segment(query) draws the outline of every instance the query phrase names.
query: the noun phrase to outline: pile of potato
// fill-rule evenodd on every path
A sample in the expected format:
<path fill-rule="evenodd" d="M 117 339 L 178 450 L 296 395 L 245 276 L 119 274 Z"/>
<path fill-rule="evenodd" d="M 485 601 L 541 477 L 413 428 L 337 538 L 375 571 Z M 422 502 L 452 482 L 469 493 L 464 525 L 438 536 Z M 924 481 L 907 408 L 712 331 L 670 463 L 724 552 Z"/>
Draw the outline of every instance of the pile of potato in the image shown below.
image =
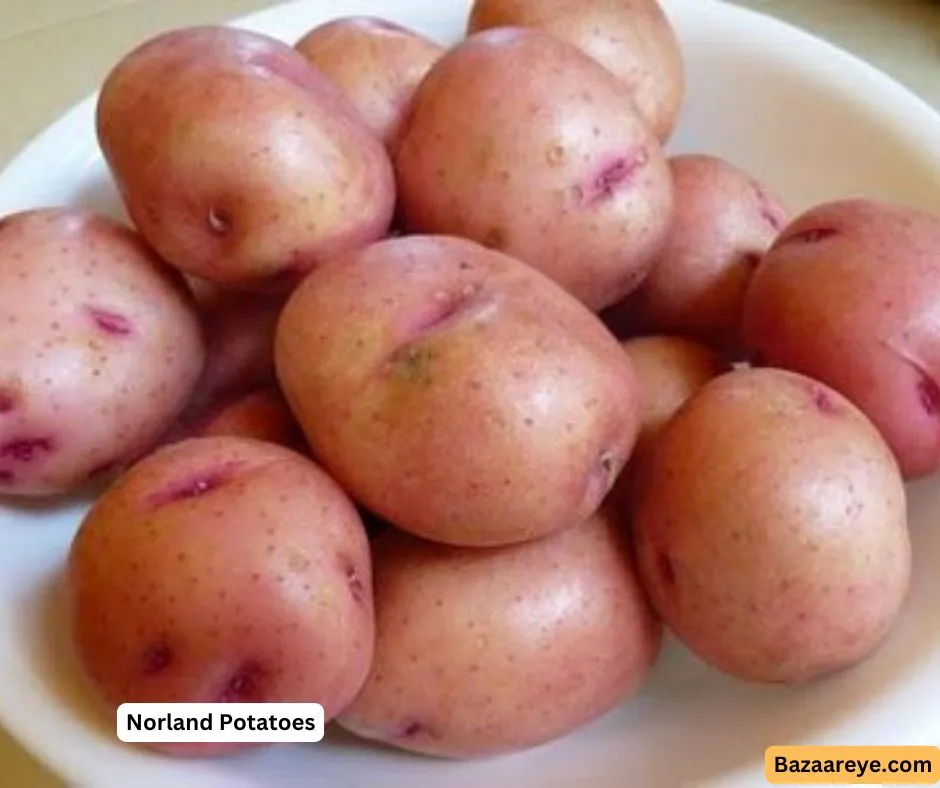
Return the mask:
<path fill-rule="evenodd" d="M 381 19 L 338 19 L 309 32 L 295 46 L 231 27 L 195 27 L 157 36 L 118 62 L 99 93 L 97 136 L 133 228 L 65 206 L 12 215 L 0 223 L 0 492 L 10 496 L 53 496 L 107 483 L 76 533 L 67 564 L 74 642 L 91 682 L 107 709 L 124 702 L 320 702 L 335 723 L 363 738 L 430 755 L 463 759 L 531 747 L 579 728 L 640 692 L 658 658 L 664 626 L 714 668 L 753 682 L 807 682 L 859 663 L 881 645 L 905 603 L 911 563 L 904 482 L 940 469 L 940 218 L 861 197 L 819 206 L 794 219 L 766 185 L 709 152 L 672 156 L 665 152 L 684 101 L 683 63 L 677 37 L 655 0 L 477 0 L 463 41 L 449 48 Z M 154 745 L 170 753 L 222 754 L 237 745 Z"/>

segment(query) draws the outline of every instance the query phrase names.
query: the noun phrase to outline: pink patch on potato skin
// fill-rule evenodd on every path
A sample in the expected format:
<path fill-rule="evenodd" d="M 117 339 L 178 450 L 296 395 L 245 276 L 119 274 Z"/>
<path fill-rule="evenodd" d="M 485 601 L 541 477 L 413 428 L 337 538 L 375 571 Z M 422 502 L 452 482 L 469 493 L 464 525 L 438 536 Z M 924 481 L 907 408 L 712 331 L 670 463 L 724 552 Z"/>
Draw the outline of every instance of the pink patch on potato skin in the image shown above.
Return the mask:
<path fill-rule="evenodd" d="M 16 398 L 10 393 L 6 391 L 0 390 L 0 416 L 11 412 L 16 408 Z"/>
<path fill-rule="evenodd" d="M 808 387 L 808 393 L 815 407 L 819 412 L 827 415 L 831 415 L 840 412 L 836 401 L 832 394 L 823 387 L 816 384 L 810 384 Z"/>
<path fill-rule="evenodd" d="M 187 478 L 153 494 L 148 497 L 147 504 L 151 509 L 157 509 L 170 504 L 203 496 L 208 494 L 229 482 L 234 474 L 243 464 L 240 461 L 221 465 L 215 468 L 211 468 Z"/>
<path fill-rule="evenodd" d="M 920 403 L 924 410 L 929 416 L 934 417 L 940 414 L 940 386 L 935 379 L 925 373 L 921 372 L 917 385 L 918 398 Z"/>
<path fill-rule="evenodd" d="M 776 245 L 778 248 L 785 245 L 798 244 L 811 244 L 823 241 L 838 235 L 839 231 L 834 228 L 828 227 L 817 227 L 787 235 L 780 239 Z"/>
<path fill-rule="evenodd" d="M 133 324 L 128 318 L 114 311 L 92 306 L 87 306 L 86 310 L 98 329 L 107 334 L 112 336 L 123 337 L 133 334 Z"/>
<path fill-rule="evenodd" d="M 29 438 L 13 440 L 0 447 L 0 458 L 7 458 L 17 462 L 26 464 L 38 459 L 38 455 L 51 453 L 55 446 L 50 438 Z"/>
<path fill-rule="evenodd" d="M 14 476 L 13 472 L 8 470 L 0 469 L 0 487 L 8 486 L 12 486 L 14 482 Z"/>
<path fill-rule="evenodd" d="M 219 703 L 231 703 L 262 702 L 263 684 L 266 677 L 266 672 L 259 663 L 253 660 L 246 660 L 231 674 L 215 701 Z"/>
<path fill-rule="evenodd" d="M 647 165 L 650 159 L 649 152 L 644 148 L 626 155 L 615 157 L 606 161 L 584 184 L 577 187 L 581 203 L 589 207 L 597 204 L 611 197 L 617 189 L 623 186 L 631 180 L 637 172 Z"/>
<path fill-rule="evenodd" d="M 146 650 L 143 656 L 143 673 L 146 675 L 154 675 L 163 671 L 168 668 L 172 661 L 173 655 L 172 651 L 166 643 L 161 642 L 152 646 Z"/>

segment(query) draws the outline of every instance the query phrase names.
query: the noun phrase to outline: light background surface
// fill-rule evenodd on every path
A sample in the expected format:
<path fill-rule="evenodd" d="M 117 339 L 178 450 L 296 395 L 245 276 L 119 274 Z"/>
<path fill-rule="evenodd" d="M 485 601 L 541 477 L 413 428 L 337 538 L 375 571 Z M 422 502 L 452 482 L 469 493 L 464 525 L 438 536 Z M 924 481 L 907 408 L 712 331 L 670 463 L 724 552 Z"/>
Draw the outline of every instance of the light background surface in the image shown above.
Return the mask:
<path fill-rule="evenodd" d="M 3 87 L 0 117 L 0 167 L 7 162 L 35 134 L 97 86 L 109 68 L 125 51 L 155 32 L 179 25 L 228 20 L 274 4 L 268 0 L 19 0 L 0 0 L 0 71 Z M 858 54 L 914 90 L 940 110 L 940 3 L 935 0 L 729 0 L 785 19 Z M 0 785 L 21 788 L 59 788 L 65 784 L 48 773 L 0 729 Z"/>

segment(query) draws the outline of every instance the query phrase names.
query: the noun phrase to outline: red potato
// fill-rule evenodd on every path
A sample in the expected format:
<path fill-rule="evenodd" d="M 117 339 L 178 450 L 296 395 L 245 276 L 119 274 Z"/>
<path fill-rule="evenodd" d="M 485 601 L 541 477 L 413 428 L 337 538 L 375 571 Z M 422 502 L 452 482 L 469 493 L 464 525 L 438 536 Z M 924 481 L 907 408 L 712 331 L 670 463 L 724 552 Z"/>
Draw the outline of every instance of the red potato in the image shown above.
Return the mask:
<path fill-rule="evenodd" d="M 643 465 L 633 512 L 633 528 L 641 577 L 654 605 L 672 631 L 694 652 L 718 669 L 747 681 L 805 683 L 856 665 L 874 652 L 886 638 L 907 597 L 911 565 L 904 483 L 888 446 L 871 422 L 845 398 L 818 381 L 777 369 L 744 369 L 726 374 L 701 387 L 662 431 Z"/>
<path fill-rule="evenodd" d="M 0 495 L 39 496 L 68 493 L 108 471 L 118 469 L 151 447 L 182 411 L 192 394 L 205 361 L 205 343 L 194 306 L 181 277 L 152 253 L 135 232 L 104 217 L 81 211 L 54 208 L 11 214 L 0 225 Z"/>
<path fill-rule="evenodd" d="M 545 273 L 595 311 L 610 306 L 631 293 L 647 274 L 667 232 L 673 209 L 672 177 L 660 144 L 637 114 L 628 87 L 576 48 L 537 31 L 520 29 L 500 29 L 477 34 L 439 59 L 416 92 L 409 121 L 396 154 L 401 216 L 408 231 L 463 236 L 516 257 Z"/>
<path fill-rule="evenodd" d="M 636 292 L 604 316 L 617 335 L 660 333 L 682 334 L 725 351 L 739 352 L 741 344 L 741 313 L 744 296 L 754 270 L 787 221 L 788 215 L 781 202 L 765 187 L 727 161 L 710 155 L 690 154 L 673 157 L 670 162 L 674 180 L 675 209 L 671 230 L 648 275 Z"/>
<path fill-rule="evenodd" d="M 105 704 L 181 702 L 322 703 L 327 721 L 345 708 L 359 691 L 371 665 L 374 642 L 371 565 L 366 534 L 355 508 L 335 482 L 312 462 L 284 448 L 247 439 L 214 437 L 186 441 L 163 449 L 138 463 L 100 498 L 85 517 L 70 549 L 68 569 L 73 634 L 82 663 Z M 216 755 L 248 744 L 163 744 L 152 745 L 170 754 Z"/>
<path fill-rule="evenodd" d="M 745 301 L 743 329 L 747 347 L 757 363 L 783 367 L 819 379 L 847 396 L 873 421 L 890 444 L 907 479 L 917 479 L 940 470 L 940 217 L 906 207 L 873 200 L 855 199 L 828 203 L 805 212 L 786 228 L 756 273 Z"/>
<path fill-rule="evenodd" d="M 657 0 L 475 0 L 467 29 L 470 34 L 496 27 L 527 27 L 539 29 L 575 45 L 626 83 L 630 89 L 641 115 L 659 139 L 664 142 L 670 138 L 677 124 L 685 93 L 685 67 L 677 35 Z"/>
<path fill-rule="evenodd" d="M 420 753 L 453 758 L 479 757 L 532 747 L 573 731 L 635 695 L 643 685 L 660 650 L 662 629 L 636 577 L 632 558 L 619 522 L 604 510 L 585 523 L 539 541 L 493 550 L 453 548 L 422 541 L 396 531 L 386 531 L 373 542 L 376 602 L 376 647 L 372 671 L 357 699 L 336 719 L 339 725 L 362 737 Z"/>
<path fill-rule="evenodd" d="M 637 429 L 636 379 L 626 355 L 594 315 L 547 278 L 513 258 L 456 238 L 414 236 L 382 242 L 326 265 L 306 279 L 286 304 L 276 333 L 275 362 L 282 389 L 316 456 L 360 503 L 394 525 L 428 539 L 466 546 L 494 546 L 533 539 L 582 521 L 596 510 L 633 450 Z"/>
<path fill-rule="evenodd" d="M 638 379 L 641 405 L 640 430 L 638 444 L 649 445 L 689 398 L 708 382 L 731 369 L 730 365 L 708 347 L 681 337 L 667 336 L 648 336 L 625 341 L 621 345 L 629 357 Z"/>
<path fill-rule="evenodd" d="M 339 90 L 287 44 L 259 34 L 233 28 L 205 26 L 172 31 L 153 38 L 123 58 L 106 77 L 96 110 L 99 141 L 128 211 L 137 227 L 159 253 L 183 271 L 228 286 L 287 289 L 322 260 L 382 237 L 389 228 L 394 207 L 393 171 L 384 148 Z"/>
<path fill-rule="evenodd" d="M 339 87 L 367 121 L 370 127 L 390 149 L 394 147 L 415 90 L 433 64 L 445 51 L 439 44 L 416 32 L 383 19 L 359 16 L 334 19 L 308 32 L 294 47 Z"/>
<path fill-rule="evenodd" d="M 193 437 L 232 436 L 250 438 L 281 445 L 306 454 L 306 447 L 302 432 L 279 391 L 273 388 L 259 391 L 237 399 L 207 416 L 193 431 Z"/>
<path fill-rule="evenodd" d="M 286 296 L 221 290 L 203 291 L 198 303 L 208 343 L 206 365 L 187 413 L 187 417 L 197 418 L 218 405 L 262 388 L 274 386 L 276 382 L 273 357 L 274 335 L 278 318 L 286 300 Z"/>

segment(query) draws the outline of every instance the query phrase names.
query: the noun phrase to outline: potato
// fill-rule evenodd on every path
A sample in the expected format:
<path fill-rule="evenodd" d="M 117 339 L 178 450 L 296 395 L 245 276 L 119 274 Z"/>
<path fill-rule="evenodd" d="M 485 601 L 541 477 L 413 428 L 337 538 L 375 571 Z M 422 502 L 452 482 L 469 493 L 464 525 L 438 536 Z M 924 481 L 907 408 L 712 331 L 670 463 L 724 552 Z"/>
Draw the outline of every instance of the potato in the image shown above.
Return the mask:
<path fill-rule="evenodd" d="M 279 391 L 275 388 L 269 388 L 241 397 L 213 412 L 195 427 L 193 437 L 232 436 L 249 438 L 278 444 L 306 454 L 306 446 L 302 433 Z"/>
<path fill-rule="evenodd" d="M 295 48 L 341 89 L 366 120 L 369 126 L 390 148 L 394 147 L 415 90 L 433 64 L 445 52 L 442 46 L 422 35 L 383 19 L 359 16 L 338 18 L 314 28 L 298 41 Z"/>
<path fill-rule="evenodd" d="M 322 703 L 327 721 L 348 706 L 368 675 L 374 644 L 371 567 L 366 533 L 353 505 L 332 479 L 309 460 L 286 449 L 245 438 L 217 437 L 190 440 L 167 447 L 138 463 L 99 499 L 84 519 L 71 546 L 68 564 L 72 627 L 79 657 L 102 700 L 114 708 L 121 703 L 220 702 Z M 154 747 L 175 754 L 214 755 L 245 744 L 158 744 Z"/>
<path fill-rule="evenodd" d="M 618 336 L 657 333 L 682 334 L 725 351 L 737 354 L 741 346 L 740 326 L 743 297 L 754 270 L 787 221 L 787 213 L 781 202 L 767 189 L 737 167 L 720 158 L 701 154 L 675 156 L 670 161 L 674 179 L 675 209 L 671 230 L 647 277 L 638 289 L 620 305 L 610 310 L 605 319 Z"/>
<path fill-rule="evenodd" d="M 394 207 L 393 171 L 384 147 L 339 90 L 287 44 L 257 33 L 226 27 L 202 26 L 161 33 L 124 57 L 112 70 L 103 85 L 96 111 L 99 142 L 132 220 L 159 253 L 187 273 L 233 287 L 289 289 L 302 275 L 325 259 L 383 236 L 389 227 Z"/>
<path fill-rule="evenodd" d="M 511 257 L 458 238 L 414 236 L 385 241 L 335 260 L 310 275 L 291 296 L 280 318 L 275 341 L 275 364 L 282 389 L 316 456 L 360 503 L 398 527 L 428 539 L 465 546 L 496 546 L 536 538 L 582 521 L 596 510 L 631 453 L 637 430 L 636 381 L 628 358 L 596 317 L 546 277 Z"/>
<path fill-rule="evenodd" d="M 360 736 L 420 753 L 453 758 L 469 758 L 532 747 L 570 732 L 607 712 L 640 690 L 660 650 L 661 628 L 636 577 L 632 558 L 619 522 L 604 510 L 585 523 L 542 540 L 511 547 L 483 550 L 438 545 L 388 530 L 373 542 L 376 603 L 376 646 L 372 671 L 357 699 L 336 719 L 339 725 Z"/>
<path fill-rule="evenodd" d="M 573 46 L 531 29 L 502 29 L 479 33 L 441 57 L 418 88 L 396 157 L 402 222 L 409 231 L 463 236 L 514 256 L 542 271 L 595 311 L 612 305 L 633 291 L 645 277 L 664 240 L 672 214 L 672 178 L 661 146 L 636 112 L 628 87 Z"/>
<path fill-rule="evenodd" d="M 920 478 L 940 470 L 940 240 L 940 218 L 918 210 L 881 201 L 854 199 L 831 202 L 808 210 L 789 225 L 757 271 L 745 301 L 743 330 L 746 344 L 755 362 L 785 368 L 819 379 L 849 398 L 875 423 L 895 453 L 906 479 Z"/>
<path fill-rule="evenodd" d="M 52 208 L 15 213 L 0 222 L 0 435 L 0 495 L 40 496 L 72 492 L 89 480 L 125 464 L 150 447 L 178 416 L 190 398 L 205 361 L 205 344 L 194 306 L 181 277 L 152 253 L 135 232 L 104 217 L 84 211 Z"/>
<path fill-rule="evenodd" d="M 693 651 L 716 668 L 747 681 L 795 683 L 813 680 L 860 663 L 881 644 L 897 617 L 908 591 L 911 559 L 903 480 L 890 450 L 871 422 L 845 398 L 820 382 L 777 369 L 743 369 L 726 374 L 700 388 L 659 435 L 644 467 L 632 517 L 641 576 L 655 607 L 672 630 Z"/>
<path fill-rule="evenodd" d="M 640 429 L 638 443 L 649 444 L 688 399 L 709 381 L 730 370 L 730 365 L 708 347 L 681 337 L 669 336 L 647 336 L 625 341 L 621 345 L 629 357 L 638 379 L 641 405 Z"/>
<path fill-rule="evenodd" d="M 496 27 L 521 26 L 540 29 L 577 46 L 622 80 L 629 86 L 641 115 L 659 139 L 664 142 L 670 138 L 678 120 L 685 92 L 685 68 L 677 36 L 657 0 L 475 0 L 468 26 L 470 34 Z"/>
<path fill-rule="evenodd" d="M 273 356 L 274 335 L 278 317 L 286 300 L 285 296 L 218 290 L 204 291 L 198 303 L 208 343 L 206 364 L 195 393 L 187 410 L 187 419 L 200 418 L 209 410 L 233 399 L 276 384 Z"/>

